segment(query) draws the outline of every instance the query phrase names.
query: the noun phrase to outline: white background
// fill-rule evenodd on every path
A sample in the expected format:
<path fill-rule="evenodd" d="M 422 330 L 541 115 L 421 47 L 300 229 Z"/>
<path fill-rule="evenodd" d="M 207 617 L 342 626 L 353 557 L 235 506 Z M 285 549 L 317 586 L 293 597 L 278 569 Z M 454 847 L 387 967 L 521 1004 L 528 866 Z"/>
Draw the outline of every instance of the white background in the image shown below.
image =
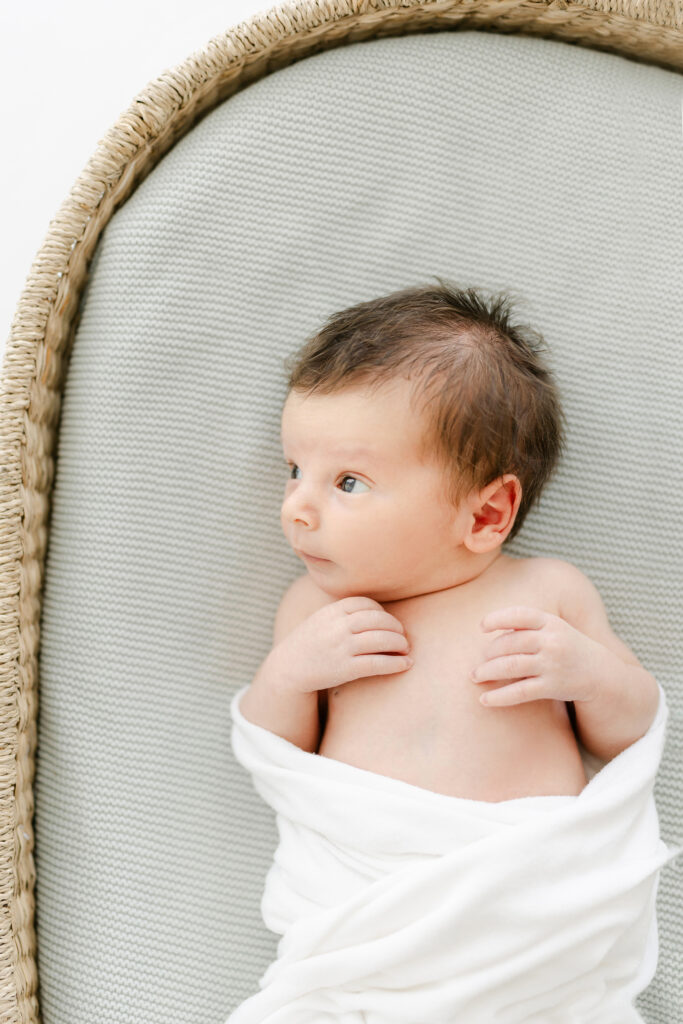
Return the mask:
<path fill-rule="evenodd" d="M 262 0 L 117 0 L 113 4 L 84 0 L 4 0 L 0 6 L 0 65 L 5 83 L 0 150 L 0 224 L 2 228 L 2 262 L 0 268 L 0 360 L 24 283 L 51 221 L 103 135 L 147 83 L 204 46 L 212 38 L 277 4 Z"/>

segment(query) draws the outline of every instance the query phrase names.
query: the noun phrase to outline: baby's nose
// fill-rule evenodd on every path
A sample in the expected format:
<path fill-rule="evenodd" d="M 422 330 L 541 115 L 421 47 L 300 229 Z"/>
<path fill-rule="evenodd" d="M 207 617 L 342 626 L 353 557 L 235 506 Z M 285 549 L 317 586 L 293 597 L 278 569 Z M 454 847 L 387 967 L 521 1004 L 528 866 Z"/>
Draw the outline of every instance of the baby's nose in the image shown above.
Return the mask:
<path fill-rule="evenodd" d="M 313 525 L 316 520 L 316 513 L 307 501 L 297 494 L 293 494 L 283 501 L 281 512 L 282 518 L 292 523 L 298 523 L 308 526 Z"/>

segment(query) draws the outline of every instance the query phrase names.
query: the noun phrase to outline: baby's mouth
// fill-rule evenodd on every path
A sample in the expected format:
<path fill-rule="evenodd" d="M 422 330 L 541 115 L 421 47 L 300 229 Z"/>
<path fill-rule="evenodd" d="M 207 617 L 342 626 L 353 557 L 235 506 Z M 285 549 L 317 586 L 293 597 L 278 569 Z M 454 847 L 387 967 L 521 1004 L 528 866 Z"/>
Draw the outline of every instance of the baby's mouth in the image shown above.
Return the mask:
<path fill-rule="evenodd" d="M 300 551 L 295 549 L 295 552 L 304 558 L 313 562 L 318 563 L 329 563 L 330 560 L 307 554 L 306 552 Z"/>

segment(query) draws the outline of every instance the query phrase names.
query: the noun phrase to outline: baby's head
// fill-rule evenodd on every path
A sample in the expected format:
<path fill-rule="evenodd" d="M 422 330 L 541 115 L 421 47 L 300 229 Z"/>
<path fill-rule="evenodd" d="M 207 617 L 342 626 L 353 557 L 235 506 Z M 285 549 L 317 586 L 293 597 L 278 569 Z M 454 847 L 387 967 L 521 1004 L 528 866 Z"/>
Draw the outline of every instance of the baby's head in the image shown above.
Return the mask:
<path fill-rule="evenodd" d="M 438 284 L 407 288 L 335 313 L 286 363 L 289 391 L 283 411 L 281 440 L 291 472 L 282 509 L 282 527 L 293 549 L 325 557 L 328 563 L 306 562 L 321 586 L 332 594 L 361 593 L 387 600 L 454 585 L 496 555 L 504 540 L 515 535 L 554 469 L 563 446 L 562 413 L 556 386 L 541 356 L 543 338 L 532 328 L 512 322 L 509 296 L 499 294 L 488 301 L 474 288 L 461 290 L 437 277 Z M 361 490 L 338 490 L 338 483 L 349 478 L 361 483 Z M 368 448 L 366 456 L 342 456 L 342 449 Z M 410 581 L 408 564 L 416 566 Z"/>

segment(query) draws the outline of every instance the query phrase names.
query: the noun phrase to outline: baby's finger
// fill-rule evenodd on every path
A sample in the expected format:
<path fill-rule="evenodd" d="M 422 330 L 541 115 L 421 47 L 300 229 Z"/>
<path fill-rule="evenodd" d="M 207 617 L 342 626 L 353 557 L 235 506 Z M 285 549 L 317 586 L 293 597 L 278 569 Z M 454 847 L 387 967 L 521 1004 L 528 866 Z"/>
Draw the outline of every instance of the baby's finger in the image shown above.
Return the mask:
<path fill-rule="evenodd" d="M 486 632 L 501 629 L 540 629 L 548 619 L 548 615 L 540 609 L 526 606 L 511 606 L 499 609 L 487 614 L 480 622 L 481 629 Z"/>
<path fill-rule="evenodd" d="M 536 676 L 518 680 L 514 683 L 500 687 L 494 690 L 490 690 L 480 696 L 480 702 L 487 707 L 508 707 L 541 699 L 545 696 L 542 691 L 542 683 Z"/>
<path fill-rule="evenodd" d="M 538 667 L 538 660 L 535 654 L 513 654 L 485 661 L 474 669 L 471 674 L 472 682 L 479 683 L 507 679 L 518 679 L 536 674 Z"/>
<path fill-rule="evenodd" d="M 395 651 L 402 654 L 409 650 L 409 644 L 407 638 L 402 634 L 385 630 L 367 630 L 362 632 L 352 634 L 351 643 L 351 648 L 354 655 L 378 652 Z"/>
<path fill-rule="evenodd" d="M 375 675 L 387 675 L 404 671 L 413 666 L 413 659 L 407 656 L 399 655 L 365 654 L 367 655 L 358 655 L 353 658 L 353 664 L 356 671 L 355 679 Z"/>
<path fill-rule="evenodd" d="M 357 633 L 372 628 L 393 630 L 400 633 L 405 633 L 405 630 L 401 622 L 394 616 L 386 612 L 382 609 L 362 609 L 349 613 L 350 620 L 349 624 L 352 632 Z"/>
<path fill-rule="evenodd" d="M 485 650 L 484 660 L 511 654 L 537 654 L 541 647 L 538 630 L 528 630 L 520 629 L 501 633 L 490 641 Z"/>

